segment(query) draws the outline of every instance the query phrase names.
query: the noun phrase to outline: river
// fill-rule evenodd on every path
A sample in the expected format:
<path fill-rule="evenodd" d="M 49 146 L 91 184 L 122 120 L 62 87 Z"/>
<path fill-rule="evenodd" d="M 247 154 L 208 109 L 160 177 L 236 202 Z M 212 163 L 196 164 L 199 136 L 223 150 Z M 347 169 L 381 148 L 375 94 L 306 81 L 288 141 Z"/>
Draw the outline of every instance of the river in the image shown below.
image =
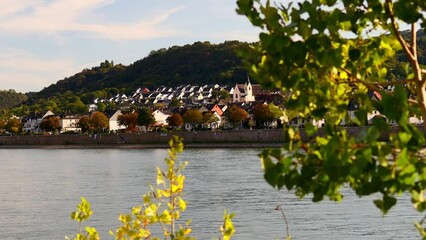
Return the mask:
<path fill-rule="evenodd" d="M 286 234 L 285 224 L 281 213 L 274 208 L 281 204 L 289 224 L 289 230 L 294 239 L 420 239 L 413 223 L 423 218 L 411 206 L 409 197 L 404 195 L 398 198 L 398 204 L 384 218 L 372 202 L 377 196 L 358 198 L 348 189 L 343 189 L 344 199 L 340 204 L 326 200 L 320 203 L 312 203 L 308 197 L 300 201 L 293 193 L 284 190 L 278 191 L 265 184 L 257 155 L 261 149 L 186 149 L 179 159 L 186 160 L 190 163 L 185 170 L 186 180 L 184 199 L 188 200 L 188 210 L 181 215 L 186 219 L 192 219 L 193 236 L 199 239 L 212 239 L 219 236 L 218 228 L 222 222 L 224 210 L 235 213 L 234 223 L 237 231 L 233 239 L 283 239 Z M 155 182 L 156 165 L 163 165 L 163 160 L 167 153 L 166 149 L 139 149 L 135 150 L 115 149 L 0 149 L 0 239 L 64 239 L 64 235 L 70 236 L 78 230 L 78 224 L 70 220 L 70 214 L 83 195 L 92 204 L 93 214 L 87 224 L 97 228 L 103 239 L 112 239 L 108 234 L 108 230 L 119 227 L 118 213 L 130 213 L 131 207 L 141 204 L 141 195 L 149 190 L 148 184 Z"/>

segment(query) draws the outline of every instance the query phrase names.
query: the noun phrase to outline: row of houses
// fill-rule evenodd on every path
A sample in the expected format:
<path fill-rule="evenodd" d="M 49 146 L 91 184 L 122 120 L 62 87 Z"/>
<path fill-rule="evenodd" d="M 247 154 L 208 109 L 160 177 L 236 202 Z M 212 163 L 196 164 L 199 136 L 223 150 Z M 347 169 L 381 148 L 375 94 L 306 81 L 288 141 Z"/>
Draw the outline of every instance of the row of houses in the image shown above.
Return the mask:
<path fill-rule="evenodd" d="M 166 119 L 174 113 L 178 112 L 182 115 L 188 109 L 195 109 L 203 113 L 209 112 L 214 114 L 217 120 L 215 123 L 210 124 L 209 128 L 216 128 L 230 126 L 225 113 L 229 105 L 236 104 L 251 114 L 247 120 L 252 126 L 254 121 L 251 112 L 254 105 L 259 104 L 266 104 L 277 99 L 270 96 L 282 96 L 277 92 L 263 90 L 258 84 L 251 84 L 250 78 L 245 84 L 237 84 L 230 88 L 216 84 L 200 86 L 187 85 L 174 88 L 162 86 L 152 91 L 146 88 L 140 88 L 135 91 L 133 95 L 129 97 L 124 94 L 117 94 L 114 98 L 106 99 L 95 99 L 90 108 L 91 113 L 95 111 L 99 103 L 104 102 L 114 102 L 124 106 L 138 105 L 146 106 L 152 109 L 152 113 L 156 121 L 155 126 L 162 126 L 167 125 Z M 40 124 L 44 118 L 55 114 L 51 111 L 47 111 L 39 114 L 32 113 L 21 120 L 26 133 L 41 133 Z M 82 115 L 74 115 L 60 114 L 60 123 L 62 128 L 61 132 L 79 132 L 78 123 Z M 119 124 L 118 118 L 126 109 L 122 108 L 114 111 L 104 112 L 109 119 L 109 131 L 120 131 L 126 127 Z M 325 120 L 317 120 L 307 119 L 300 117 L 296 117 L 287 123 L 294 127 L 303 127 L 308 121 L 319 127 L 324 126 Z M 358 109 L 357 101 L 351 101 L 348 107 L 348 114 L 346 118 L 342 120 L 340 124 L 345 126 L 350 125 L 354 122 L 355 117 L 355 113 Z M 226 101 L 220 101 L 212 95 L 215 90 L 216 94 L 222 91 L 229 93 L 229 99 Z M 374 118 L 381 117 L 381 113 L 375 110 L 367 114 L 367 123 L 371 124 Z M 381 94 L 375 91 L 371 91 L 370 96 L 374 101 L 381 101 Z M 409 119 L 411 124 L 421 124 L 424 119 L 413 116 Z M 178 100 L 183 105 L 174 108 L 166 107 L 174 99 Z M 284 119 L 277 119 L 267 125 L 270 127 L 277 127 Z M 155 108 L 155 103 L 164 103 L 163 108 Z M 283 102 L 273 102 L 278 105 Z M 188 125 L 186 129 L 192 127 Z"/>
<path fill-rule="evenodd" d="M 22 118 L 23 130 L 27 133 L 42 133 L 43 131 L 40 127 L 41 122 L 49 116 L 58 116 L 60 119 L 61 132 L 78 132 L 81 130 L 78 126 L 78 122 L 83 115 L 70 115 L 62 114 L 56 115 L 52 111 L 48 110 L 41 113 L 34 113 Z M 216 117 L 217 121 L 211 124 L 208 128 L 218 128 L 224 125 L 224 113 L 229 105 L 208 104 L 209 105 L 203 105 L 196 109 L 202 113 L 211 112 Z M 158 109 L 153 109 L 152 114 L 155 120 L 154 127 L 159 127 L 167 125 L 167 118 L 176 112 L 182 114 L 189 109 L 183 107 L 173 109 L 173 111 Z M 118 119 L 120 115 L 125 113 L 121 110 L 117 110 L 113 111 L 103 112 L 108 118 L 109 124 L 108 131 L 119 131 L 124 129 L 127 127 L 120 125 Z M 189 129 L 192 127 L 186 124 L 185 129 Z M 91 113 L 86 114 L 90 115 Z"/>
<path fill-rule="evenodd" d="M 255 102 L 255 95 L 279 93 L 277 92 L 263 90 L 259 84 L 251 84 L 249 77 L 245 84 L 236 84 L 233 86 L 215 84 L 202 86 L 194 85 L 183 85 L 176 87 L 168 87 L 162 86 L 152 90 L 145 88 L 139 88 L 130 96 L 120 93 L 113 97 L 104 99 L 98 98 L 94 99 L 93 103 L 89 107 L 90 111 L 96 111 L 99 103 L 103 103 L 107 104 L 112 102 L 115 104 L 122 106 L 129 106 L 136 105 L 153 106 L 160 103 L 168 104 L 174 100 L 176 100 L 186 105 L 196 105 L 211 104 L 217 102 L 220 98 L 217 96 L 224 92 L 224 93 L 229 94 L 229 99 L 226 99 L 226 103 L 244 103 Z"/>

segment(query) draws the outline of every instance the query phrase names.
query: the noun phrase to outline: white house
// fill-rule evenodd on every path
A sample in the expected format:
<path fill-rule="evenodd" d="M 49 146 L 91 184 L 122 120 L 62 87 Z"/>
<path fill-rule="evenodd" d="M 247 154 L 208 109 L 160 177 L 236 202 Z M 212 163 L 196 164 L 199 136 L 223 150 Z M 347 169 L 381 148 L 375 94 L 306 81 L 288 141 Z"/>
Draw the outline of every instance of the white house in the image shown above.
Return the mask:
<path fill-rule="evenodd" d="M 112 131 L 117 131 L 127 128 L 123 125 L 120 125 L 118 121 L 118 116 L 123 114 L 122 113 L 121 110 L 117 110 L 117 111 L 110 113 L 112 114 L 107 114 L 107 115 L 109 119 L 109 130 Z"/>
<path fill-rule="evenodd" d="M 167 121 L 166 120 L 171 114 L 164 113 L 164 112 L 158 109 L 156 110 L 152 113 L 154 117 L 156 122 L 155 125 L 158 126 L 167 125 Z"/>
<path fill-rule="evenodd" d="M 55 114 L 51 111 L 50 110 L 40 113 L 33 113 L 25 117 L 22 122 L 24 127 L 24 131 L 27 133 L 41 133 L 42 131 L 39 126 L 40 126 L 40 124 L 43 120 L 45 118 L 48 116 L 54 115 Z"/>
<path fill-rule="evenodd" d="M 417 125 L 423 124 L 423 119 L 420 115 L 420 117 L 416 116 L 411 116 L 413 117 L 409 117 L 409 123 Z"/>
<path fill-rule="evenodd" d="M 81 131 L 81 128 L 78 127 L 79 117 L 80 116 L 72 115 L 62 115 L 60 118 L 61 132 L 77 132 Z"/>

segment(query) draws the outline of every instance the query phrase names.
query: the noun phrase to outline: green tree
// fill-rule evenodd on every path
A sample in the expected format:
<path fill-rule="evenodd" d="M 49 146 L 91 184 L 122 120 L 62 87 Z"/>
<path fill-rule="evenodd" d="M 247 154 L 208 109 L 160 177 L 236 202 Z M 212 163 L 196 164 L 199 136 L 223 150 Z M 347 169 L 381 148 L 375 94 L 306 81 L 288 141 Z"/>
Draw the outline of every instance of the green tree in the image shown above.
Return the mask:
<path fill-rule="evenodd" d="M 203 117 L 201 112 L 195 109 L 189 109 L 184 113 L 183 118 L 184 122 L 190 124 L 192 127 L 192 129 L 195 129 L 197 125 L 202 123 Z"/>
<path fill-rule="evenodd" d="M 230 97 L 229 91 L 225 90 L 227 89 L 222 89 L 219 93 L 219 98 L 221 99 L 228 100 Z"/>
<path fill-rule="evenodd" d="M 105 112 L 106 108 L 107 110 L 107 105 L 105 103 L 101 102 L 97 103 L 97 110 L 100 112 Z"/>
<path fill-rule="evenodd" d="M 103 132 L 107 129 L 109 125 L 109 121 L 108 117 L 104 114 L 100 112 L 93 112 L 90 118 L 90 125 L 93 130 L 97 132 Z"/>
<path fill-rule="evenodd" d="M 166 119 L 166 121 L 170 127 L 176 128 L 180 128 L 183 124 L 184 123 L 183 120 L 182 116 L 178 113 L 174 113 Z"/>
<path fill-rule="evenodd" d="M 172 98 L 171 103 L 170 101 L 169 107 L 180 107 L 182 105 L 180 101 L 176 98 Z"/>
<path fill-rule="evenodd" d="M 272 5 L 270 1 L 250 0 L 237 0 L 238 12 L 246 16 L 253 25 L 260 28 L 259 42 L 242 54 L 253 77 L 266 87 L 279 88 L 288 95 L 283 116 L 289 119 L 297 116 L 319 120 L 326 119 L 323 135 L 316 135 L 317 129 L 311 124 L 306 124 L 304 129 L 309 138 L 302 138 L 298 129 L 287 128 L 288 143 L 283 150 L 265 150 L 261 155 L 266 181 L 274 187 L 291 189 L 300 197 L 313 193 L 313 201 L 320 201 L 325 197 L 338 201 L 342 199 L 341 186 L 350 186 L 359 197 L 379 193 L 382 197 L 373 202 L 384 214 L 397 203 L 396 195 L 406 192 L 411 194 L 414 207 L 422 213 L 426 208 L 426 175 L 425 136 L 422 130 L 408 122 L 408 117 L 414 113 L 426 117 L 426 69 L 422 69 L 417 56 L 417 25 L 425 26 L 426 1 L 386 0 L 305 1 L 292 4 Z M 382 119 L 375 121 L 371 127 L 364 129 L 356 136 L 349 135 L 346 130 L 338 127 L 339 122 L 346 116 L 350 100 L 356 102 L 359 107 L 354 120 L 362 124 L 370 111 L 377 110 L 389 120 L 397 123 L 398 127 L 391 130 L 390 125 Z M 395 57 L 395 51 L 401 51 L 408 60 L 407 77 L 403 79 L 388 79 L 386 63 Z M 408 38 L 404 38 L 398 28 L 405 23 L 412 27 Z M 426 239 L 425 219 L 416 225 L 422 236 Z M 389 135 L 389 142 L 382 141 L 380 137 L 383 132 Z M 371 94 L 379 96 L 380 101 L 372 101 Z M 395 91 L 383 90 L 389 86 L 395 86 Z M 375 38 L 374 34 L 384 32 L 389 33 Z"/>
<path fill-rule="evenodd" d="M 207 127 L 212 128 L 212 124 L 215 123 L 216 123 L 220 120 L 219 119 L 214 113 L 210 112 L 207 112 L 203 114 L 202 123 L 206 125 Z"/>
<path fill-rule="evenodd" d="M 150 109 L 146 108 L 141 108 L 139 111 L 137 121 L 138 125 L 142 126 L 146 126 L 147 130 L 148 129 L 150 125 L 155 124 L 155 119 Z"/>
<path fill-rule="evenodd" d="M 248 116 L 248 112 L 241 108 L 235 105 L 232 105 L 228 110 L 227 108 L 226 114 L 229 120 L 233 125 L 234 128 L 238 127 L 240 125 L 246 120 Z"/>
<path fill-rule="evenodd" d="M 43 131 L 47 132 L 51 132 L 58 131 L 61 129 L 60 118 L 57 116 L 51 115 L 42 120 L 41 124 L 40 122 L 40 127 Z"/>
<path fill-rule="evenodd" d="M 112 111 L 117 109 L 117 104 L 113 101 L 109 102 L 106 106 L 106 110 Z"/>
<path fill-rule="evenodd" d="M 220 93 L 217 89 L 214 89 L 211 93 L 211 98 L 216 100 L 217 101 L 219 99 Z"/>

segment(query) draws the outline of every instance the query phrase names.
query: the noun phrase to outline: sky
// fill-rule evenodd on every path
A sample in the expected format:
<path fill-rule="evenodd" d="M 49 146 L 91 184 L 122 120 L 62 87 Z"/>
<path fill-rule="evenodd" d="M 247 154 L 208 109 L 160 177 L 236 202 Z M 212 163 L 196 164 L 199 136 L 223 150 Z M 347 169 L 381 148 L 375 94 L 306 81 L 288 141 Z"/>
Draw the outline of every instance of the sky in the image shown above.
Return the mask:
<path fill-rule="evenodd" d="M 165 1 L 151 0 L 0 0 L 0 90 L 14 89 L 18 92 L 36 92 L 58 81 L 71 76 L 86 68 L 91 68 L 106 60 L 128 65 L 147 56 L 153 50 L 175 46 L 180 46 L 198 41 L 209 41 L 213 43 L 221 43 L 227 40 L 254 41 L 258 38 L 258 30 L 253 27 L 245 17 L 236 13 L 236 0 L 169 0 Z"/>

